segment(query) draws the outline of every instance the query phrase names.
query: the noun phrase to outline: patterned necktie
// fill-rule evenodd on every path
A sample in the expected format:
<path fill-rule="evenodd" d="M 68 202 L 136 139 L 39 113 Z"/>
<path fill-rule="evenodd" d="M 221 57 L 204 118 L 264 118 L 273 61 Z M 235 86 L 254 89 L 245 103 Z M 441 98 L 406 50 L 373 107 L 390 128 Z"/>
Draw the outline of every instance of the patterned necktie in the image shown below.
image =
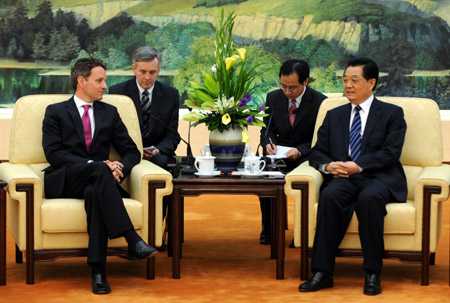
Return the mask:
<path fill-rule="evenodd" d="M 151 105 L 149 97 L 149 92 L 145 89 L 142 94 L 141 103 L 142 113 L 143 125 L 143 129 L 142 134 L 143 138 L 147 137 L 149 135 L 150 125 L 150 105 Z"/>
<path fill-rule="evenodd" d="M 361 107 L 356 105 L 355 109 L 355 113 L 353 121 L 351 126 L 350 133 L 350 149 L 351 157 L 353 161 L 357 160 L 361 153 L 361 140 L 362 142 L 361 133 L 361 119 L 359 111 L 360 113 Z"/>
<path fill-rule="evenodd" d="M 293 100 L 289 100 L 291 101 L 291 105 L 289 109 L 289 121 L 291 128 L 293 125 L 295 120 L 296 114 L 293 114 L 293 111 L 297 108 L 296 105 L 296 101 L 295 99 L 291 99 Z"/>
<path fill-rule="evenodd" d="M 82 121 L 84 130 L 84 133 L 87 151 L 89 152 L 90 147 L 92 140 L 92 134 L 91 123 L 89 115 L 89 108 L 92 106 L 88 105 L 84 105 L 82 106 L 84 109 L 84 113 L 82 117 Z"/>

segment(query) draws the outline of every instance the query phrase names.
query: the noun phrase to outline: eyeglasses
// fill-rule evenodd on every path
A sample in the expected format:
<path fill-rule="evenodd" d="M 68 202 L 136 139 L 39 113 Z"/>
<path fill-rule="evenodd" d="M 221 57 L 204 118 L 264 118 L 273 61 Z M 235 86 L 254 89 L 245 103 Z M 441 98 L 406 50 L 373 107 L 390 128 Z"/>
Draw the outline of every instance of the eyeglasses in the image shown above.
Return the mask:
<path fill-rule="evenodd" d="M 284 91 L 290 90 L 288 91 L 294 92 L 301 88 L 301 86 L 287 86 L 283 84 L 280 84 L 280 88 Z"/>
<path fill-rule="evenodd" d="M 346 76 L 348 77 L 343 77 L 343 82 L 344 84 L 348 84 L 350 82 L 352 84 L 356 84 L 365 78 L 357 76 Z"/>

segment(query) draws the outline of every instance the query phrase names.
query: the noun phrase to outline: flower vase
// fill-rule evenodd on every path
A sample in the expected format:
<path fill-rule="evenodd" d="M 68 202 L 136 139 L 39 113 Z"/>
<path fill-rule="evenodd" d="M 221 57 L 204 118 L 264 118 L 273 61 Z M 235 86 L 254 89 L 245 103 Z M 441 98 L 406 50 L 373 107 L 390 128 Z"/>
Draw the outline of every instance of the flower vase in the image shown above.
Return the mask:
<path fill-rule="evenodd" d="M 242 140 L 242 132 L 240 128 L 231 128 L 227 130 L 224 130 L 221 134 L 217 129 L 212 131 L 209 138 L 210 147 L 212 155 L 216 157 L 215 162 L 217 169 L 224 173 L 228 173 L 232 171 L 236 170 L 240 162 L 245 149 L 245 144 Z"/>

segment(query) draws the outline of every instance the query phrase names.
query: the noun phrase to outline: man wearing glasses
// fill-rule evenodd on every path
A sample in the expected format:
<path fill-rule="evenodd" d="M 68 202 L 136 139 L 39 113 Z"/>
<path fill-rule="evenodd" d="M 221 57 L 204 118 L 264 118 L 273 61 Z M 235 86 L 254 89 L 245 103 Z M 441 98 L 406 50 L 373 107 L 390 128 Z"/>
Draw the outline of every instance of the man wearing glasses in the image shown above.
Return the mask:
<path fill-rule="evenodd" d="M 283 63 L 280 69 L 279 75 L 280 79 L 280 89 L 271 92 L 267 95 L 266 102 L 268 116 L 263 119 L 267 127 L 262 129 L 260 139 L 265 154 L 270 155 L 274 155 L 277 150 L 277 145 L 292 147 L 286 153 L 287 158 L 285 160 L 287 171 L 291 171 L 300 164 L 308 159 L 308 155 L 311 149 L 311 145 L 317 114 L 320 106 L 326 96 L 319 92 L 307 86 L 309 79 L 310 69 L 307 63 L 303 60 L 295 60 L 291 59 Z M 270 199 L 264 198 L 260 199 L 262 218 L 262 231 L 260 235 L 260 244 L 270 244 L 270 222 L 271 216 Z"/>

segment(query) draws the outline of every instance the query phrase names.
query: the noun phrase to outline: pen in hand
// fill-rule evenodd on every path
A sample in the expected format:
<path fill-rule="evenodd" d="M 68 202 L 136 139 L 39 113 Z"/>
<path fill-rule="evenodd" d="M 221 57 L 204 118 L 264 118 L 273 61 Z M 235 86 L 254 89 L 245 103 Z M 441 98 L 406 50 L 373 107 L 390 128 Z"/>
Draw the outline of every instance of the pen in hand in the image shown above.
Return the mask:
<path fill-rule="evenodd" d="M 274 148 L 274 146 L 272 141 L 270 137 L 269 139 L 272 151 Z"/>

